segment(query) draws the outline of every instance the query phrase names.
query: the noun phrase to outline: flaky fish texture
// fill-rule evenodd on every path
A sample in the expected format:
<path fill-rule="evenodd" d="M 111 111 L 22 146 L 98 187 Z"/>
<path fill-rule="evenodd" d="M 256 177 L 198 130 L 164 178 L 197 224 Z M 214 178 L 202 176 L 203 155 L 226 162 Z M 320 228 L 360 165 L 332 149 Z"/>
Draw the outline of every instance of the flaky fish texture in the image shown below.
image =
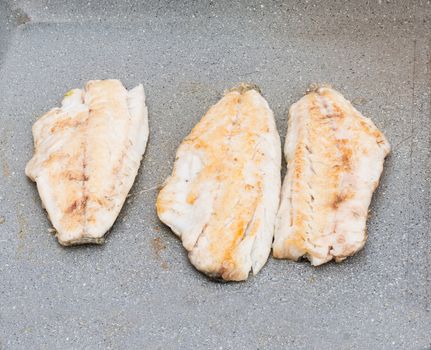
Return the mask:
<path fill-rule="evenodd" d="M 214 278 L 236 281 L 247 279 L 250 271 L 256 274 L 264 265 L 270 252 L 281 184 L 280 172 L 281 154 L 281 147 L 272 112 L 266 101 L 254 86 L 243 85 L 227 93 L 217 104 L 212 107 L 184 140 L 177 151 L 173 172 L 160 192 L 157 201 L 157 211 L 159 218 L 179 236 L 188 252 L 190 261 L 197 269 Z"/>
<path fill-rule="evenodd" d="M 385 157 L 390 152 L 390 146 L 384 135 L 379 131 L 371 120 L 363 116 L 338 92 L 328 87 L 314 87 L 302 98 L 290 107 L 288 129 L 284 151 L 288 166 L 288 170 L 283 184 L 280 207 L 277 216 L 273 253 L 274 257 L 296 260 L 303 256 L 309 259 L 313 266 L 320 265 L 333 259 L 339 262 L 352 255 L 363 247 L 367 239 L 366 224 L 369 207 L 373 192 L 378 185 Z"/>
<path fill-rule="evenodd" d="M 113 224 L 118 215 L 137 174 L 141 159 L 145 151 L 148 135 L 148 121 L 143 88 L 141 84 L 128 92 L 119 80 L 88 81 L 84 89 L 75 89 L 68 92 L 63 99 L 61 107 L 53 109 L 36 121 L 33 128 L 35 154 L 27 165 L 25 170 L 28 177 L 35 181 L 43 204 L 56 231 L 59 243 L 65 246 L 69 245 L 89 243 L 103 243 L 105 234 Z"/>

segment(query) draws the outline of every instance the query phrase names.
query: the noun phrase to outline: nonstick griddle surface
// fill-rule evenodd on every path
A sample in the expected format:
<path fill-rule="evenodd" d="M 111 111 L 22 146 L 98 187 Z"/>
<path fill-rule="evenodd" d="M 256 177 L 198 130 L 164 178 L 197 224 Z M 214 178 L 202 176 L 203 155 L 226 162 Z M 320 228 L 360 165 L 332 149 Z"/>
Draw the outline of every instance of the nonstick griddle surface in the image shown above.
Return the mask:
<path fill-rule="evenodd" d="M 0 215 L 5 221 L 0 226 L 0 349 L 394 349 L 431 349 L 430 219 L 430 4 L 424 1 L 308 1 L 211 1 L 207 2 L 153 1 L 65 1 L 0 0 Z M 170 174 L 177 146 L 211 105 L 215 103 L 225 90 L 242 81 L 257 83 L 273 109 L 282 141 L 286 132 L 288 107 L 301 97 L 310 82 L 332 83 L 384 132 L 393 146 L 379 187 L 373 198 L 368 226 L 369 239 L 364 250 L 341 264 L 330 263 L 316 269 L 306 262 L 297 263 L 270 259 L 260 274 L 244 283 L 215 283 L 193 269 L 179 240 L 158 221 L 155 211 L 156 188 Z M 150 140 L 131 195 L 104 245 L 62 248 L 49 231 L 51 224 L 41 206 L 35 185 L 25 177 L 24 168 L 33 151 L 31 128 L 37 117 L 59 103 L 64 93 L 92 79 L 119 78 L 129 89 L 142 81 L 146 91 L 150 122 Z"/>

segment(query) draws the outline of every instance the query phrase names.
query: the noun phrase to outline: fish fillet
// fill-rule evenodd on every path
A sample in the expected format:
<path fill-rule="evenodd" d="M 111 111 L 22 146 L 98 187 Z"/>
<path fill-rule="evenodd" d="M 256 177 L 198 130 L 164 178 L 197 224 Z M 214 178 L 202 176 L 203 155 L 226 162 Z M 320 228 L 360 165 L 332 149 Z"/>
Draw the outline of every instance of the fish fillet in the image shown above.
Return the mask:
<path fill-rule="evenodd" d="M 181 144 L 177 152 L 173 172 L 160 192 L 157 201 L 157 213 L 161 220 L 170 227 L 182 240 L 183 245 L 189 253 L 189 258 L 194 267 L 212 277 L 237 281 L 247 279 L 250 271 L 256 274 L 264 265 L 270 252 L 281 184 L 280 173 L 281 147 L 272 112 L 267 103 L 255 87 L 243 84 L 239 88 L 231 90 L 215 105 L 206 114 Z"/>
<path fill-rule="evenodd" d="M 113 224 L 118 215 L 137 174 L 141 159 L 145 150 L 149 131 L 144 91 L 141 84 L 128 92 L 119 80 L 105 80 L 103 81 L 89 81 L 83 89 L 75 89 L 68 92 L 63 99 L 61 108 L 54 108 L 37 120 L 33 127 L 35 154 L 26 167 L 26 175 L 36 183 L 42 202 L 57 233 L 57 238 L 63 246 L 88 243 L 103 243 L 105 234 Z"/>
<path fill-rule="evenodd" d="M 384 135 L 379 131 L 370 119 L 364 117 L 338 92 L 328 87 L 316 87 L 292 106 L 289 111 L 288 128 L 284 152 L 289 167 L 283 184 L 280 207 L 277 215 L 273 253 L 274 257 L 296 260 L 304 255 L 315 266 L 325 263 L 333 259 L 339 262 L 352 255 L 363 247 L 367 238 L 366 225 L 368 210 L 373 192 L 378 185 L 385 157 L 390 152 L 390 146 Z"/>

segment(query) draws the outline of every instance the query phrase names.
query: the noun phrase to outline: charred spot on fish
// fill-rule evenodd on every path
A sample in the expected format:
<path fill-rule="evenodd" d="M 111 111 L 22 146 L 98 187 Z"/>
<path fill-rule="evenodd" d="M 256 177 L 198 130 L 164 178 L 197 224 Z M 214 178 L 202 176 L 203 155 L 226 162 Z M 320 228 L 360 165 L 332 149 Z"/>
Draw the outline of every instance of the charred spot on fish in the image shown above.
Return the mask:
<path fill-rule="evenodd" d="M 78 201 L 76 199 L 68 208 L 66 211 L 68 213 L 70 213 L 75 211 L 78 205 Z"/>
<path fill-rule="evenodd" d="M 338 209 L 341 203 L 345 201 L 347 199 L 345 194 L 337 194 L 336 193 L 335 198 L 332 203 L 332 207 L 335 209 Z"/>
<path fill-rule="evenodd" d="M 83 173 L 81 174 L 77 174 L 72 172 L 68 172 L 66 176 L 69 181 L 84 181 L 84 182 L 89 180 L 89 176 Z"/>
<path fill-rule="evenodd" d="M 87 206 L 88 196 L 83 196 L 83 197 L 74 201 L 73 202 L 66 210 L 66 213 L 69 213 L 80 212 L 84 210 L 85 210 L 86 206 Z"/>

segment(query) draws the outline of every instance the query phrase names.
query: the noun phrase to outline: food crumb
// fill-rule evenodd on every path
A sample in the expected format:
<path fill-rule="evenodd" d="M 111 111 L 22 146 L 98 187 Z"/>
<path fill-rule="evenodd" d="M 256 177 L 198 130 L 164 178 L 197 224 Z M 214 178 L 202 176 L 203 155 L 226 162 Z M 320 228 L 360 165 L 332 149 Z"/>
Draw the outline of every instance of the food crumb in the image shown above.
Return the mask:
<path fill-rule="evenodd" d="M 151 244 L 156 256 L 159 260 L 161 260 L 160 266 L 161 266 L 163 270 L 168 270 L 169 266 L 167 262 L 161 257 L 161 252 L 166 249 L 166 245 L 165 245 L 160 237 L 155 237 L 151 242 Z"/>
<path fill-rule="evenodd" d="M 157 256 L 159 256 L 162 250 L 166 249 L 166 246 L 162 241 L 160 237 L 157 237 L 153 239 L 152 242 L 153 249 L 154 249 Z"/>

